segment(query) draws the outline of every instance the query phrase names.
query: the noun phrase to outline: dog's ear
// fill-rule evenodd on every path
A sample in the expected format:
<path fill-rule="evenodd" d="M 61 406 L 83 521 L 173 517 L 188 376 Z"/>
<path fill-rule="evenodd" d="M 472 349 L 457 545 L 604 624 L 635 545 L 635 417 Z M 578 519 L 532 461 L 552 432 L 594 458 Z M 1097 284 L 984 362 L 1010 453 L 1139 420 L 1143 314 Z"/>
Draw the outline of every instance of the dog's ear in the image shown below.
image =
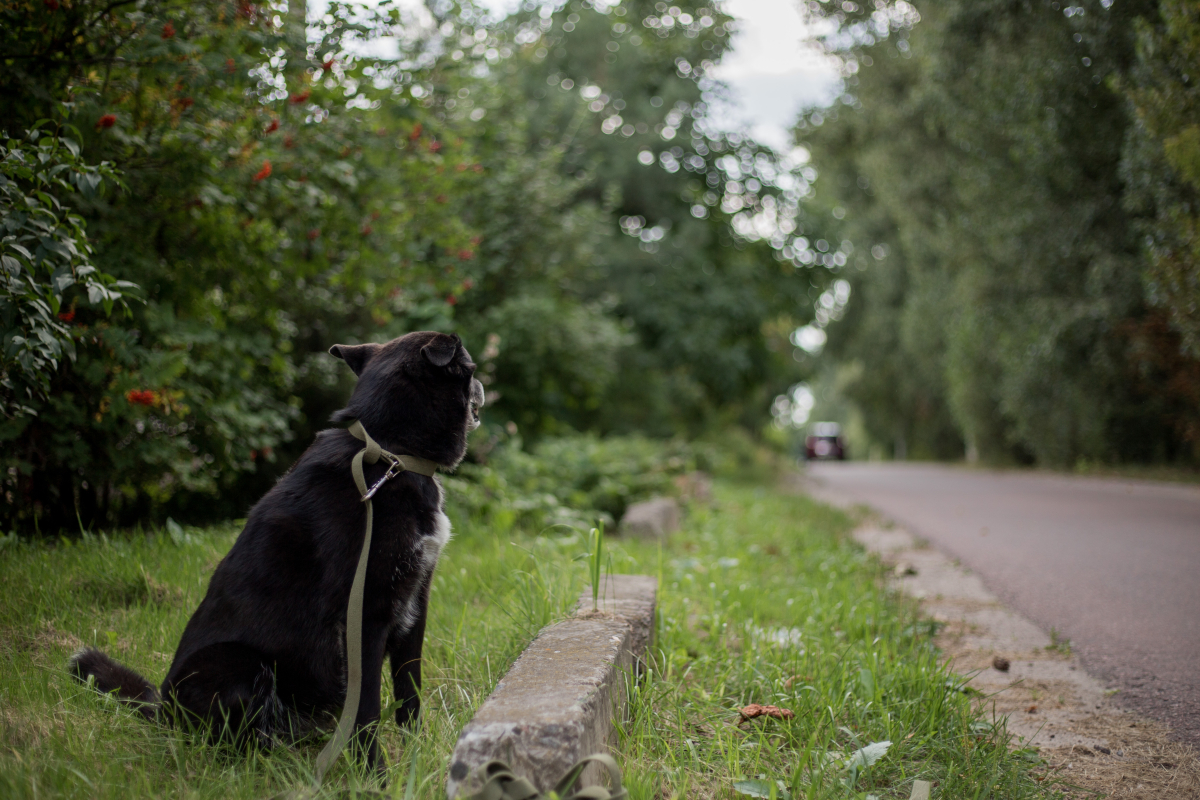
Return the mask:
<path fill-rule="evenodd" d="M 372 357 L 377 353 L 381 346 L 373 343 L 357 345 L 333 345 L 328 352 L 335 357 L 344 360 L 356 375 L 361 376 L 363 370 Z"/>
<path fill-rule="evenodd" d="M 438 367 L 446 367 L 456 355 L 461 344 L 461 340 L 457 334 L 438 334 L 420 349 L 422 354 L 428 362 Z"/>

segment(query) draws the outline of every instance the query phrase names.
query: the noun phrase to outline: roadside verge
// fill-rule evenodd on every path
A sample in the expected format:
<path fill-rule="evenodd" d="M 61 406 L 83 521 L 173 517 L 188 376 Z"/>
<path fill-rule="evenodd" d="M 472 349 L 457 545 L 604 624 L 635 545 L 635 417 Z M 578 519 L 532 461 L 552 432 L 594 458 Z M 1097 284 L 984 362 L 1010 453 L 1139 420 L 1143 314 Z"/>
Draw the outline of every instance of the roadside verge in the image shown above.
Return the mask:
<path fill-rule="evenodd" d="M 938 626 L 935 642 L 953 671 L 968 678 L 966 688 L 995 721 L 1003 720 L 1016 748 L 1033 748 L 1045 763 L 1045 778 L 1061 783 L 1064 798 L 1104 796 L 1116 800 L 1192 800 L 1200 796 L 1200 756 L 1194 748 L 1171 739 L 1167 727 L 1118 707 L 1112 696 L 1116 693 L 1086 672 L 1071 652 L 1070 642 L 1044 630 L 1002 604 L 975 575 L 906 529 L 798 475 L 789 479 L 791 488 L 854 513 L 860 521 L 852 537 L 889 566 L 889 584 L 919 602 L 924 614 Z"/>

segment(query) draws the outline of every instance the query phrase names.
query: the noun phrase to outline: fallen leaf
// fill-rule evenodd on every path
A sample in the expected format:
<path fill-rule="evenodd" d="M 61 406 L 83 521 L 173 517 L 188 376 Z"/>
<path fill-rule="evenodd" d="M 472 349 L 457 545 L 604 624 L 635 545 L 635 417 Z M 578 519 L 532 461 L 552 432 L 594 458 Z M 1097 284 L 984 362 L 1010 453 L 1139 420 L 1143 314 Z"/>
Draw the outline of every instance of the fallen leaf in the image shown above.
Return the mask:
<path fill-rule="evenodd" d="M 791 719 L 795 717 L 794 711 L 783 709 L 773 705 L 750 704 L 738 710 L 744 720 L 747 720 L 761 716 L 766 716 L 783 720 Z"/>

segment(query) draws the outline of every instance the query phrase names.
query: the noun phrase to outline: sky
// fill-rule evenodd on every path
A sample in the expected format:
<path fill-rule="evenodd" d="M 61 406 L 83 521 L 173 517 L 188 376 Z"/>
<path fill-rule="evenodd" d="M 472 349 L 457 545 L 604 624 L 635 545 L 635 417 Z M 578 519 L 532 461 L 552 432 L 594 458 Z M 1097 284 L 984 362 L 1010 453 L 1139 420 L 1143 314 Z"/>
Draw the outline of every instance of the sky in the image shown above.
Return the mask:
<path fill-rule="evenodd" d="M 731 98 L 736 106 L 719 110 L 715 120 L 724 127 L 731 128 L 741 124 L 749 128 L 758 140 L 782 152 L 791 149 L 788 131 L 802 108 L 830 104 L 840 91 L 837 72 L 819 55 L 803 45 L 808 32 L 795 0 L 726 0 L 724 10 L 740 21 L 732 49 L 713 76 L 729 85 Z"/>
<path fill-rule="evenodd" d="M 808 32 L 799 10 L 799 0 L 725 0 L 724 9 L 740 21 L 733 47 L 712 76 L 728 85 L 730 102 L 715 109 L 712 118 L 720 127 L 729 130 L 748 128 L 757 140 L 785 153 L 791 150 L 789 130 L 802 108 L 830 104 L 839 92 L 839 81 L 835 70 L 816 53 L 803 45 Z M 521 0 L 481 0 L 483 5 L 500 15 L 516 8 Z M 329 0 L 308 0 L 308 16 L 323 13 Z"/>

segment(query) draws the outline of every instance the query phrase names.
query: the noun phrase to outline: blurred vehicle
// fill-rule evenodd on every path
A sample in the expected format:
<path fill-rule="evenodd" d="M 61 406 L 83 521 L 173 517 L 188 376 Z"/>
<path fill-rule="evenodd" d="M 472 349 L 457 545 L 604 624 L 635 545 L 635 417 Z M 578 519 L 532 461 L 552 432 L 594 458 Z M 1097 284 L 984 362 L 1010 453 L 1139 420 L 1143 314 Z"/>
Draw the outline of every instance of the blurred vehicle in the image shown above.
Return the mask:
<path fill-rule="evenodd" d="M 832 422 L 816 422 L 810 426 L 808 435 L 805 440 L 805 455 L 807 460 L 821 460 L 828 459 L 845 460 L 847 454 L 845 443 L 841 435 L 840 425 Z"/>

